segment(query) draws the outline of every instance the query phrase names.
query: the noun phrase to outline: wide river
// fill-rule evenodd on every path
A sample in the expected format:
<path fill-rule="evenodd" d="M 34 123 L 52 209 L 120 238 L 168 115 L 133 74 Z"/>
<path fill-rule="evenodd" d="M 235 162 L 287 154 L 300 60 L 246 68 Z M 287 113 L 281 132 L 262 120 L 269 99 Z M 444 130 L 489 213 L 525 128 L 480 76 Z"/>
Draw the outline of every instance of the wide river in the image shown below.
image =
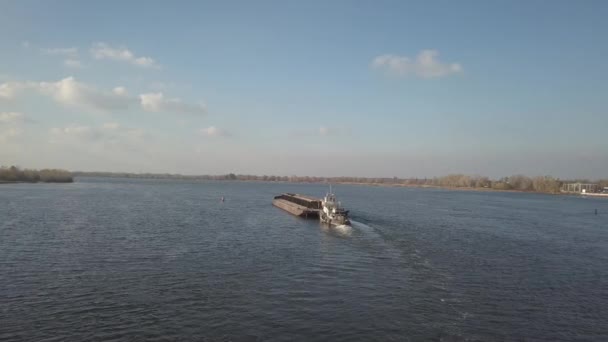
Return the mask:
<path fill-rule="evenodd" d="M 299 219 L 271 205 L 272 197 L 283 192 L 297 192 L 321 197 L 327 188 L 320 184 L 221 182 L 80 178 L 73 184 L 0 184 L 0 341 L 13 341 L 414 341 L 425 340 L 448 341 L 608 341 L 608 200 L 535 194 L 337 185 L 333 188 L 353 217 L 353 228 L 327 228 L 312 220 Z"/>

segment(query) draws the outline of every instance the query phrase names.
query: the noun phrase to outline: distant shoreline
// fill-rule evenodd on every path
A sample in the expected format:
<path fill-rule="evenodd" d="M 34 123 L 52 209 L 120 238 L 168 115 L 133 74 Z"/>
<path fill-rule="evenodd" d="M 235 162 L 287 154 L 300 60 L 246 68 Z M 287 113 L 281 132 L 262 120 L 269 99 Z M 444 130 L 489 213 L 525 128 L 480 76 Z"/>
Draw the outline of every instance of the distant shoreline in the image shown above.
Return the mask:
<path fill-rule="evenodd" d="M 444 189 L 445 190 L 470 191 L 517 192 L 526 193 L 563 194 L 575 194 L 571 192 L 562 191 L 572 188 L 582 191 L 586 190 L 590 195 L 608 189 L 608 179 L 598 180 L 594 182 L 578 179 L 564 180 L 550 176 L 542 176 L 530 177 L 520 174 L 494 179 L 480 175 L 450 174 L 445 176 L 428 178 L 412 177 L 408 178 L 390 177 L 361 177 L 343 176 L 335 177 L 256 175 L 231 173 L 215 175 L 186 175 L 166 173 L 93 172 L 76 171 L 72 172 L 59 169 L 44 169 L 40 170 L 24 169 L 14 166 L 9 167 L 0 167 L 0 184 L 39 183 L 72 183 L 74 177 L 89 177 L 151 179 L 190 181 L 228 181 L 251 182 L 279 182 L 321 184 L 346 184 L 368 186 Z"/>
<path fill-rule="evenodd" d="M 507 189 L 501 190 L 501 189 L 469 187 L 453 187 L 445 186 L 425 185 L 405 184 L 401 184 L 363 183 L 359 183 L 346 182 L 342 183 L 334 183 L 337 184 L 360 185 L 383 187 L 394 187 L 417 188 L 439 189 L 450 190 L 470 191 L 493 192 L 505 192 L 528 193 L 542 193 L 544 192 L 528 191 L 523 190 Z M 561 194 L 559 193 L 543 193 L 546 194 Z"/>
<path fill-rule="evenodd" d="M 452 186 L 446 186 L 426 184 L 415 184 L 363 182 L 341 181 L 329 178 L 329 182 L 325 180 L 317 180 L 318 177 L 308 177 L 316 179 L 295 181 L 291 180 L 248 179 L 208 178 L 210 176 L 188 176 L 168 174 L 134 174 L 73 172 L 73 177 L 98 178 L 146 179 L 149 180 L 160 180 L 193 181 L 197 182 L 206 181 L 252 183 L 280 183 L 303 184 L 325 184 L 329 183 L 333 184 L 350 185 L 381 187 L 406 188 L 436 189 L 456 191 L 500 192 L 537 194 L 560 195 L 572 195 L 579 196 L 584 194 L 577 193 L 557 192 L 547 192 L 531 190 L 507 189 L 500 189 L 488 187 Z M 76 181 L 74 178 L 63 180 L 31 181 L 25 181 L 21 180 L 15 181 L 0 180 L 0 185 L 5 184 L 24 184 L 47 183 L 72 183 Z M 594 197 L 608 197 L 608 195 L 596 194 L 588 193 L 587 196 Z"/>
<path fill-rule="evenodd" d="M 71 183 L 75 182 L 73 180 L 67 181 L 8 181 L 0 180 L 0 185 L 3 184 L 36 184 L 40 183 L 44 184 L 59 183 Z"/>
<path fill-rule="evenodd" d="M 411 188 L 434 189 L 462 191 L 497 192 L 520 193 L 559 195 L 579 195 L 579 194 L 556 192 L 543 192 L 527 190 L 507 189 L 500 189 L 479 187 L 457 187 L 428 185 L 406 184 L 376 183 L 352 182 L 345 182 L 335 181 L 330 184 L 339 185 L 353 185 L 377 187 Z M 195 176 L 173 177 L 162 177 L 158 175 L 151 175 L 150 177 L 129 175 L 131 176 L 113 175 L 89 175 L 76 172 L 75 177 L 104 178 L 140 179 L 155 180 L 167 180 L 205 182 L 203 181 L 250 183 L 280 183 L 303 184 L 325 184 L 328 182 L 315 181 L 263 180 L 255 180 L 251 179 L 247 180 L 217 179 L 206 179 Z"/>
<path fill-rule="evenodd" d="M 505 189 L 482 188 L 470 187 L 450 187 L 444 186 L 422 185 L 393 184 L 377 184 L 355 183 L 336 183 L 339 184 L 345 184 L 360 185 L 375 186 L 398 187 L 421 188 L 463 191 L 493 192 L 523 193 L 532 194 L 536 194 L 555 195 L 560 196 L 564 195 L 569 196 L 578 196 L 601 197 L 608 197 L 608 194 L 599 193 L 595 193 L 551 192 L 545 192 L 529 190 Z"/>
<path fill-rule="evenodd" d="M 39 170 L 31 169 L 23 169 L 16 166 L 6 167 L 0 166 L 0 184 L 36 183 L 70 183 L 74 181 L 72 175 L 69 171 L 60 169 L 43 169 Z"/>

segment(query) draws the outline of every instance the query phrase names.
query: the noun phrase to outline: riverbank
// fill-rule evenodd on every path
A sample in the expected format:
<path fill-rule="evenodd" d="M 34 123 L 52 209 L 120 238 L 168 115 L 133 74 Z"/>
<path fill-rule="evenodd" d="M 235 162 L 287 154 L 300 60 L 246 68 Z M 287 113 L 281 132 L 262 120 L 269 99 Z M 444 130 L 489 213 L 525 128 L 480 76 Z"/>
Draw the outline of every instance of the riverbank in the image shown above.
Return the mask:
<path fill-rule="evenodd" d="M 159 174 L 142 175 L 128 174 L 130 175 L 114 174 L 99 174 L 91 175 L 81 172 L 76 172 L 75 177 L 115 178 L 136 179 L 159 180 L 189 181 L 193 182 L 202 181 L 232 182 L 253 183 L 281 183 L 304 184 L 319 184 L 352 185 L 376 187 L 424 188 L 425 189 L 435 189 L 459 191 L 499 192 L 542 194 L 563 195 L 579 195 L 559 192 L 545 192 L 525 190 L 507 189 L 500 189 L 485 187 L 457 187 L 417 184 L 385 183 L 355 182 L 349 182 L 330 180 L 329 182 L 320 180 L 309 181 L 274 180 L 252 179 L 211 179 L 204 176 L 159 175 Z"/>
<path fill-rule="evenodd" d="M 348 184 L 379 186 L 404 187 L 434 188 L 470 191 L 502 191 L 560 194 L 564 184 L 577 183 L 592 183 L 587 180 L 563 180 L 550 176 L 529 177 L 522 175 L 515 175 L 493 179 L 485 176 L 458 174 L 452 174 L 440 177 L 424 178 L 410 178 L 388 177 L 380 178 L 343 176 L 337 177 L 255 175 L 243 174 L 199 175 L 163 174 L 143 173 L 103 172 L 81 172 L 75 171 L 74 176 L 84 176 L 165 179 L 196 181 L 208 180 L 219 181 L 252 181 L 275 182 Z M 608 179 L 593 182 L 600 188 L 608 186 Z"/>
<path fill-rule="evenodd" d="M 70 171 L 58 169 L 44 169 L 40 170 L 30 169 L 22 169 L 15 166 L 9 167 L 0 167 L 0 184 L 29 183 L 36 183 L 40 182 L 45 183 L 69 183 L 73 182 L 73 177 Z"/>
<path fill-rule="evenodd" d="M 47 183 L 73 183 L 74 181 L 72 178 L 71 180 L 61 181 L 6 181 L 0 180 L 0 185 L 5 184 L 28 184 Z"/>
<path fill-rule="evenodd" d="M 389 187 L 421 188 L 436 189 L 448 190 L 469 191 L 498 192 L 503 192 L 526 193 L 537 193 L 556 194 L 560 193 L 554 193 L 531 191 L 520 190 L 510 189 L 497 189 L 486 187 L 457 187 L 443 186 L 427 185 L 405 184 L 395 184 L 373 183 L 361 183 L 346 182 L 342 183 L 334 183 L 337 184 L 360 185 L 372 186 Z"/>

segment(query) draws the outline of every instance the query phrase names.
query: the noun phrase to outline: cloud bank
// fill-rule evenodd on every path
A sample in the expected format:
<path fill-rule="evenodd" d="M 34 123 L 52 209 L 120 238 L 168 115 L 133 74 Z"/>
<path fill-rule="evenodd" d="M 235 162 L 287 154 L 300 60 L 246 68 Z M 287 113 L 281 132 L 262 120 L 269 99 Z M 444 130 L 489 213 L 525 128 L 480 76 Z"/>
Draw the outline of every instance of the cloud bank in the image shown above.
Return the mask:
<path fill-rule="evenodd" d="M 384 71 L 387 75 L 404 77 L 413 75 L 417 77 L 428 79 L 433 78 L 438 78 L 460 73 L 464 71 L 461 65 L 457 63 L 443 63 L 438 60 L 439 52 L 435 50 L 423 50 L 413 59 L 408 57 L 389 54 L 381 55 L 374 58 L 371 64 L 372 69 Z"/>
<path fill-rule="evenodd" d="M 230 135 L 228 132 L 220 128 L 213 126 L 209 126 L 211 127 L 204 128 L 200 130 L 200 133 L 208 137 L 226 137 Z"/>
<path fill-rule="evenodd" d="M 20 82 L 9 82 L 0 84 L 0 99 L 13 99 L 26 90 L 33 90 L 44 96 L 47 96 L 59 104 L 67 106 L 108 111 L 126 109 L 132 106 L 138 106 L 145 111 L 152 112 L 160 112 L 203 115 L 206 111 L 204 105 L 186 103 L 177 98 L 167 98 L 161 93 L 154 93 L 142 94 L 137 97 L 130 95 L 125 87 L 119 86 L 109 91 L 99 89 L 94 86 L 80 82 L 71 76 L 55 82 L 36 82 L 32 81 Z"/>
<path fill-rule="evenodd" d="M 175 112 L 189 114 L 204 114 L 206 110 L 205 106 L 201 104 L 200 105 L 184 103 L 179 98 L 166 98 L 162 92 L 157 93 L 148 93 L 140 95 L 140 101 L 144 110 L 152 112 Z"/>
<path fill-rule="evenodd" d="M 49 96 L 59 103 L 65 105 L 72 106 L 93 108 L 103 110 L 109 110 L 124 109 L 134 102 L 134 100 L 122 94 L 100 90 L 92 86 L 78 82 L 72 77 L 68 77 L 56 82 L 41 82 L 36 86 L 40 92 Z"/>
<path fill-rule="evenodd" d="M 95 59 L 106 59 L 115 61 L 124 62 L 140 67 L 147 68 L 160 68 L 160 66 L 152 57 L 137 56 L 127 48 L 123 47 L 113 47 L 105 43 L 96 43 L 91 47 L 90 52 Z"/>

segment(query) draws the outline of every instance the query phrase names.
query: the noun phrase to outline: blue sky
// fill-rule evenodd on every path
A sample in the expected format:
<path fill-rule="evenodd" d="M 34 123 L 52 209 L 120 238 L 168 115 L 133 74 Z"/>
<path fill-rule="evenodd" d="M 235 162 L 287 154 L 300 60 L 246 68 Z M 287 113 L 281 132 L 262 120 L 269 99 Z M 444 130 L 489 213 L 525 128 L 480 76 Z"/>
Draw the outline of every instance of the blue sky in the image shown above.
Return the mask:
<path fill-rule="evenodd" d="M 501 176 L 515 173 L 595 178 L 608 176 L 608 119 L 607 106 L 608 4 L 603 1 L 472 1 L 468 2 L 342 1 L 303 1 L 147 2 L 18 1 L 0 4 L 0 164 L 17 164 L 27 167 L 58 167 L 81 170 L 214 174 L 227 172 L 286 175 L 419 177 L 461 173 Z"/>

